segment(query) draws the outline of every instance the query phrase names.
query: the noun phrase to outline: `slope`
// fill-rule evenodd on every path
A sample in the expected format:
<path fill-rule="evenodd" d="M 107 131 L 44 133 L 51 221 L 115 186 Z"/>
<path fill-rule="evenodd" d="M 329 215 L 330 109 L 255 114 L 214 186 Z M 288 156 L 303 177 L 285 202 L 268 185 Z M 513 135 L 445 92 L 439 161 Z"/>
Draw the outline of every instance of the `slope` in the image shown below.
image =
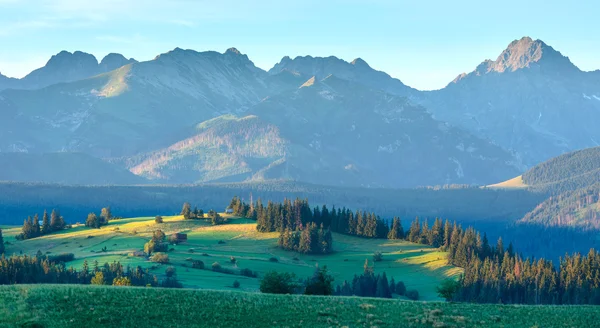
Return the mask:
<path fill-rule="evenodd" d="M 191 135 L 196 123 L 252 105 L 268 94 L 269 85 L 282 87 L 283 80 L 273 79 L 268 86 L 265 80 L 267 73 L 255 67 L 247 57 L 232 47 L 223 54 L 215 52 L 198 53 L 197 51 L 177 49 L 146 62 L 128 64 L 116 70 L 90 78 L 65 84 L 58 84 L 39 90 L 5 90 L 0 93 L 0 113 L 10 113 L 5 123 L 17 130 L 32 131 L 37 133 L 3 133 L 0 151 L 10 151 L 15 147 L 33 152 L 68 151 L 80 151 L 101 157 L 114 157 L 129 156 L 162 148 Z M 39 140 L 29 135 L 45 135 Z"/>
<path fill-rule="evenodd" d="M 247 179 L 285 179 L 333 185 L 400 187 L 457 183 L 471 184 L 492 181 L 493 177 L 507 177 L 518 172 L 512 157 L 501 149 L 460 130 L 435 120 L 422 108 L 411 105 L 405 98 L 392 95 L 332 76 L 320 80 L 314 76 L 299 88 L 268 97 L 249 109 L 247 113 L 255 115 L 243 118 L 223 117 L 201 124 L 198 134 L 139 160 L 130 160 L 133 173 L 156 178 L 167 177 L 175 181 L 213 181 L 225 178 L 236 181 Z"/>
<path fill-rule="evenodd" d="M 239 327 L 241 321 L 245 327 L 350 327 L 359 324 L 371 327 L 502 327 L 539 327 L 562 326 L 593 327 L 600 319 L 598 308 L 591 306 L 531 306 L 485 305 L 462 303 L 416 302 L 348 297 L 324 297 L 293 295 L 252 294 L 227 291 L 201 290 L 181 290 L 100 286 L 22 285 L 18 286 L 0 286 L 0 314 L 5 320 L 6 326 L 83 327 L 128 326 L 152 326 L 177 327 L 202 326 Z M 169 315 L 165 315 L 165 304 L 168 304 Z"/>
<path fill-rule="evenodd" d="M 140 184 L 145 182 L 145 179 L 134 175 L 123 169 L 105 162 L 101 160 L 82 153 L 52 153 L 38 154 L 16 153 L 0 153 L 0 181 L 34 182 L 43 181 L 49 183 L 56 183 L 78 185 L 99 185 L 122 184 Z"/>
<path fill-rule="evenodd" d="M 164 218 L 164 223 L 155 223 L 154 217 L 115 220 L 100 229 L 87 228 L 82 225 L 53 234 L 17 242 L 13 237 L 20 228 L 6 229 L 2 233 L 8 242 L 6 253 L 34 255 L 39 251 L 50 254 L 73 253 L 76 259 L 65 265 L 81 269 L 85 260 L 89 263 L 101 263 L 119 261 L 124 265 L 141 266 L 161 278 L 167 266 L 174 266 L 177 270 L 179 280 L 188 288 L 232 290 L 233 281 L 238 280 L 241 284 L 241 291 L 258 292 L 259 278 L 269 271 L 289 272 L 295 274 L 299 279 L 311 276 L 316 264 L 327 267 L 337 284 L 342 284 L 344 280 L 351 281 L 355 274 L 362 273 L 366 258 L 372 263 L 372 256 L 375 251 L 383 252 L 383 262 L 378 262 L 375 269 L 378 274 L 385 271 L 389 279 L 395 277 L 404 282 L 408 289 L 418 289 L 421 300 L 439 300 L 435 288 L 443 279 L 458 276 L 462 269 L 446 265 L 445 253 L 431 247 L 399 240 L 377 240 L 334 234 L 334 253 L 326 255 L 308 255 L 285 251 L 277 248 L 278 233 L 258 233 L 254 221 L 221 214 L 229 220 L 225 225 L 211 226 L 209 220 L 185 220 L 180 216 Z M 187 233 L 187 241 L 176 245 L 169 245 L 169 265 L 161 265 L 132 253 L 140 250 L 158 228 L 168 235 L 178 232 Z M 248 269 L 258 274 L 258 278 L 240 275 L 240 269 Z M 228 273 L 213 271 L 211 265 L 218 262 Z M 192 261 L 201 261 L 205 264 L 204 269 L 192 267 Z M 230 262 L 232 257 L 236 259 L 235 263 Z"/>
<path fill-rule="evenodd" d="M 536 40 L 527 37 L 514 41 L 493 61 L 489 60 L 482 62 L 472 73 L 460 75 L 444 89 L 430 92 L 424 92 L 417 96 L 419 102 L 429 109 L 437 118 L 462 127 L 478 135 L 489 139 L 500 146 L 511 151 L 527 165 L 531 166 L 566 152 L 596 146 L 600 140 L 600 133 L 595 124 L 600 118 L 600 73 L 581 71 L 566 57 L 540 40 Z"/>

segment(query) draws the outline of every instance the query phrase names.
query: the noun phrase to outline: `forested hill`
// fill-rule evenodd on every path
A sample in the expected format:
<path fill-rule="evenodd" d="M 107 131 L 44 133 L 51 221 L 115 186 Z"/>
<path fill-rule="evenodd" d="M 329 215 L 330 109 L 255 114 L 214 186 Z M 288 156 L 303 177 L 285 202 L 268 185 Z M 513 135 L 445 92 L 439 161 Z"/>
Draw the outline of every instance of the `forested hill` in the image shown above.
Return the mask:
<path fill-rule="evenodd" d="M 554 193 L 558 193 L 569 190 L 574 190 L 589 186 L 600 181 L 600 147 L 596 147 L 568 153 L 551 159 L 534 167 L 522 175 L 525 184 L 534 188 L 547 190 Z"/>

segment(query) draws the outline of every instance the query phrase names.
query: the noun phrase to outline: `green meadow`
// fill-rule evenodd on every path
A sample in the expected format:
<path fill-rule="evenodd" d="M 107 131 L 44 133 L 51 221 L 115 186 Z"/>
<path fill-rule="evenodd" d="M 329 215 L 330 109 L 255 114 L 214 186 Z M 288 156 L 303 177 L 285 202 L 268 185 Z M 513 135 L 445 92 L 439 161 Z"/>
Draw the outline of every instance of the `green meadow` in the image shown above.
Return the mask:
<path fill-rule="evenodd" d="M 594 306 L 530 306 L 428 302 L 349 297 L 327 297 L 296 295 L 277 295 L 229 291 L 76 285 L 13 285 L 0 287 L 0 327 L 223 327 L 441 327 L 529 327 L 597 327 L 600 320 L 600 311 Z"/>
<path fill-rule="evenodd" d="M 224 215 L 228 220 L 226 224 L 215 226 L 204 220 L 183 220 L 181 216 L 164 217 L 164 223 L 156 224 L 153 217 L 120 219 L 98 229 L 87 228 L 81 225 L 53 234 L 19 242 L 13 238 L 20 231 L 20 227 L 4 229 L 7 255 L 18 254 L 34 255 L 39 252 L 50 255 L 73 253 L 76 259 L 66 264 L 80 269 L 86 259 L 92 268 L 96 260 L 101 265 L 107 262 L 118 261 L 125 265 L 140 266 L 147 268 L 161 279 L 167 267 L 171 265 L 177 269 L 177 276 L 186 288 L 221 290 L 234 290 L 233 283 L 237 280 L 242 291 L 258 292 L 261 275 L 271 270 L 293 272 L 301 279 L 312 275 L 316 265 L 326 266 L 335 279 L 334 285 L 342 284 L 345 279 L 351 282 L 354 275 L 362 273 L 365 260 L 379 273 L 386 272 L 388 279 L 404 282 L 408 289 L 417 289 L 421 300 L 439 300 L 435 288 L 444 279 L 460 275 L 461 269 L 446 265 L 445 254 L 433 248 L 404 241 L 370 239 L 334 234 L 334 253 L 326 255 L 305 255 L 286 251 L 276 248 L 278 233 L 257 233 L 254 221 Z M 187 234 L 188 242 L 169 246 L 169 264 L 160 264 L 149 261 L 145 257 L 135 256 L 134 252 L 143 250 L 143 246 L 158 228 L 168 235 L 178 232 Z M 211 267 L 217 261 L 222 267 L 238 273 L 240 269 L 250 269 L 258 274 L 257 278 L 211 271 Z M 193 260 L 200 260 L 206 265 L 204 269 L 191 268 Z M 373 263 L 373 255 L 377 250 L 383 254 L 383 261 Z M 235 257 L 235 264 L 230 260 Z"/>

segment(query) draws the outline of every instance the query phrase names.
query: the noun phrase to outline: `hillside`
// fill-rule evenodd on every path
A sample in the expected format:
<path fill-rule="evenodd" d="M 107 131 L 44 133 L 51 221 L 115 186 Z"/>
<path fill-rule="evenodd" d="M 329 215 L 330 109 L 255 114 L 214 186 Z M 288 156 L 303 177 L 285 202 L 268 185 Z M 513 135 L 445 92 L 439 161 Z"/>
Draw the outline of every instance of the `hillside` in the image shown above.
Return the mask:
<path fill-rule="evenodd" d="M 112 61 L 126 65 L 105 73 L 36 90 L 3 90 L 0 94 L 0 151 L 24 151 L 34 153 L 64 151 L 82 152 L 101 158 L 107 158 L 137 174 L 165 183 L 222 182 L 273 179 L 291 179 L 304 182 L 349 186 L 388 187 L 392 188 L 450 184 L 485 184 L 517 175 L 524 168 L 519 160 L 501 148 L 468 132 L 431 117 L 425 108 L 413 104 L 402 90 L 412 90 L 383 72 L 376 71 L 360 59 L 349 63 L 334 57 L 297 59 L 301 64 L 282 63 L 267 73 L 254 65 L 247 56 L 232 48 L 221 54 L 213 51 L 199 52 L 177 48 L 146 62 L 124 62 L 122 56 L 111 54 L 99 65 L 108 70 Z M 92 55 L 60 53 L 35 75 L 62 67 L 73 61 L 91 69 L 98 65 Z"/>
<path fill-rule="evenodd" d="M 569 151 L 597 146 L 600 134 L 594 123 L 600 119 L 600 75 L 595 72 L 585 72 L 576 67 L 568 58 L 542 41 L 524 37 L 509 44 L 496 60 L 486 60 L 469 73 L 460 75 L 443 89 L 429 92 L 423 92 L 414 96 L 439 119 L 461 127 L 481 137 L 487 138 L 507 150 L 511 151 L 529 167 Z"/>
<path fill-rule="evenodd" d="M 600 147 L 596 147 L 568 153 L 551 159 L 532 168 L 523 174 L 523 182 L 531 186 L 543 189 L 548 189 L 555 193 L 567 190 L 573 190 L 586 187 L 596 183 L 600 181 Z"/>
<path fill-rule="evenodd" d="M 196 135 L 150 155 L 132 166 L 131 172 L 151 178 L 163 178 L 170 183 L 219 181 L 224 179 L 236 181 L 247 179 L 287 179 L 322 184 L 396 188 L 420 185 L 432 185 L 440 182 L 470 184 L 511 176 L 519 172 L 518 166 L 509 154 L 494 145 L 434 119 L 421 107 L 411 105 L 406 98 L 395 96 L 332 76 L 320 80 L 313 77 L 299 88 L 266 98 L 247 111 L 254 115 L 241 118 L 223 116 L 198 125 Z"/>
<path fill-rule="evenodd" d="M 417 289 L 422 300 L 438 300 L 435 288 L 442 279 L 459 274 L 460 269 L 446 265 L 445 253 L 424 245 L 415 244 L 404 241 L 365 239 L 337 234 L 334 235 L 334 253 L 330 255 L 305 255 L 276 248 L 279 233 L 258 233 L 254 221 L 226 216 L 230 219 L 226 225 L 214 226 L 203 220 L 183 220 L 181 216 L 164 218 L 164 223 L 156 224 L 153 217 L 116 220 L 101 229 L 91 229 L 80 226 L 51 235 L 20 241 L 10 238 L 19 232 L 21 228 L 3 229 L 4 238 L 11 243 L 6 248 L 6 254 L 21 254 L 34 255 L 39 251 L 46 254 L 74 253 L 75 261 L 66 264 L 81 269 L 84 260 L 101 263 L 118 261 L 125 265 L 141 266 L 157 276 L 163 276 L 167 265 L 158 264 L 131 254 L 136 251 L 141 251 L 156 229 L 160 229 L 168 235 L 178 232 L 187 233 L 187 242 L 169 246 L 169 265 L 176 267 L 179 280 L 188 288 L 217 289 L 230 290 L 234 280 L 238 280 L 243 291 L 258 292 L 259 279 L 235 274 L 228 274 L 212 271 L 210 266 L 217 261 L 222 267 L 236 272 L 240 269 L 249 269 L 258 273 L 259 277 L 271 270 L 293 272 L 300 278 L 311 276 L 317 263 L 321 266 L 326 265 L 339 285 L 345 280 L 352 281 L 353 275 L 362 273 L 365 258 L 371 261 L 374 251 L 382 251 L 385 260 L 375 264 L 376 272 L 381 273 L 385 271 L 389 278 L 399 276 L 409 289 Z M 194 260 L 204 261 L 205 269 L 191 268 Z M 229 263 L 232 256 L 238 260 L 235 264 Z M 270 261 L 270 257 L 275 257 L 277 262 Z"/>
<path fill-rule="evenodd" d="M 117 166 L 105 162 L 97 158 L 81 153 L 52 153 L 38 154 L 16 153 L 0 153 L 0 181 L 27 182 L 31 182 L 44 181 L 48 183 L 54 183 L 76 185 L 104 185 L 127 184 L 144 184 L 146 180 L 129 172 Z"/>
<path fill-rule="evenodd" d="M 37 285 L 18 286 L 0 286 L 0 314 L 6 327 L 25 326 L 33 327 L 40 326 L 49 327 L 146 326 L 182 327 L 201 326 L 238 327 L 242 321 L 245 327 L 349 327 L 354 326 L 401 327 L 550 327 L 559 326 L 592 327 L 600 320 L 600 315 L 595 306 L 526 306 L 484 305 L 460 303 L 416 302 L 348 297 L 325 297 L 286 295 L 253 294 L 225 291 L 172 290 L 168 289 L 86 286 Z"/>
<path fill-rule="evenodd" d="M 536 225 L 548 227 L 561 227 L 596 230 L 600 228 L 600 147 L 594 147 L 561 155 L 535 166 L 520 176 L 504 182 L 488 186 L 488 188 L 499 189 L 525 188 L 543 194 L 547 194 L 547 198 L 521 218 L 518 223 L 523 224 Z"/>

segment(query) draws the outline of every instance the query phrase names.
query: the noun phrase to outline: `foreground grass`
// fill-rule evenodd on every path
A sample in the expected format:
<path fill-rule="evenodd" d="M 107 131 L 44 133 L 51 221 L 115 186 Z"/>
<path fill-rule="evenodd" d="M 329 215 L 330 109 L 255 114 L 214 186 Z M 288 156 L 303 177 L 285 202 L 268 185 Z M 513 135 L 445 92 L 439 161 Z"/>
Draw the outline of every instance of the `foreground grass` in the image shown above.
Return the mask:
<path fill-rule="evenodd" d="M 362 273 L 366 258 L 375 266 L 376 273 L 386 272 L 388 279 L 394 278 L 405 283 L 408 289 L 417 289 L 421 300 L 440 300 L 434 288 L 444 279 L 460 274 L 461 269 L 446 265 L 446 254 L 433 248 L 404 241 L 360 238 L 338 234 L 334 234 L 334 253 L 326 255 L 305 255 L 276 248 L 278 233 L 257 233 L 256 223 L 250 220 L 224 215 L 230 219 L 226 225 L 213 226 L 205 220 L 185 220 L 180 216 L 164 217 L 164 223 L 156 224 L 153 217 L 131 218 L 115 220 L 100 229 L 93 229 L 79 226 L 49 235 L 18 242 L 13 237 L 22 230 L 18 227 L 4 231 L 8 244 L 6 251 L 7 255 L 18 254 L 35 255 L 38 251 L 49 255 L 67 252 L 75 254 L 75 260 L 66 264 L 80 269 L 86 259 L 91 267 L 95 261 L 99 263 L 118 261 L 125 265 L 148 267 L 153 274 L 162 279 L 167 265 L 175 266 L 178 278 L 186 288 L 234 290 L 233 284 L 236 280 L 241 283 L 240 290 L 257 293 L 261 276 L 271 270 L 291 272 L 303 279 L 313 274 L 315 265 L 326 266 L 335 279 L 334 284 L 341 285 L 344 280 L 351 281 L 354 275 Z M 188 234 L 188 242 L 170 247 L 168 265 L 153 263 L 142 257 L 131 256 L 133 252 L 140 251 L 156 229 L 161 229 L 167 234 L 182 232 Z M 222 267 L 236 271 L 240 268 L 246 268 L 258 273 L 259 279 L 216 272 L 209 269 L 214 262 L 219 262 Z M 191 260 L 202 260 L 207 270 L 191 269 Z M 383 252 L 383 262 L 372 263 L 372 256 L 375 251 Z M 231 256 L 238 261 L 234 264 L 230 262 Z"/>
<path fill-rule="evenodd" d="M 232 327 L 447 327 L 596 327 L 600 319 L 600 312 L 597 307 L 585 306 L 520 306 L 457 304 L 434 302 L 411 302 L 405 301 L 347 297 L 314 297 L 295 295 L 275 295 L 206 290 L 111 287 L 106 286 L 52 285 L 18 285 L 14 286 L 0 286 L 0 327 Z"/>

